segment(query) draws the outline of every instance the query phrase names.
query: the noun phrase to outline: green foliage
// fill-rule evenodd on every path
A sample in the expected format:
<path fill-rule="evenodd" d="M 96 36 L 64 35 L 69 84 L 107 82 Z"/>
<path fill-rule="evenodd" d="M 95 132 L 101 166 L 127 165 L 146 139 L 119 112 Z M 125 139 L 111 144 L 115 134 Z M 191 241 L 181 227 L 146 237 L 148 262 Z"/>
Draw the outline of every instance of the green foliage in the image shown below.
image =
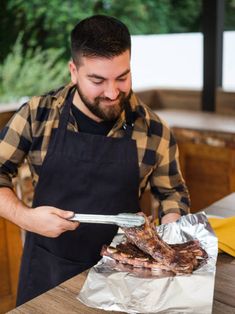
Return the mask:
<path fill-rule="evenodd" d="M 122 20 L 128 27 L 132 35 L 139 34 L 156 34 L 186 32 L 198 32 L 201 28 L 202 0 L 49 0 L 0 0 L 0 97 L 4 94 L 6 99 L 25 95 L 39 94 L 67 80 L 67 68 L 65 64 L 70 57 L 69 40 L 70 33 L 75 24 L 86 17 L 95 14 L 105 14 L 114 16 Z M 235 0 L 225 0 L 225 30 L 235 30 Z M 22 31 L 21 40 L 17 37 Z"/>
<path fill-rule="evenodd" d="M 24 35 L 22 39 L 23 49 L 26 50 L 29 48 L 35 48 L 39 45 L 42 49 L 55 48 L 65 48 L 63 58 L 69 58 L 69 36 L 70 32 L 76 23 L 86 17 L 93 14 L 94 1 L 92 0 L 75 1 L 69 0 L 65 1 L 59 0 L 32 0 L 28 1 L 20 0 L 8 0 L 6 6 L 6 13 L 11 13 L 15 18 L 8 22 L 12 23 L 11 28 L 20 30 L 24 30 Z"/>
<path fill-rule="evenodd" d="M 96 9 L 96 13 L 112 15 L 122 20 L 128 27 L 132 35 L 139 34 L 162 33 L 167 32 L 167 17 L 169 14 L 170 4 L 170 0 L 154 1 L 156 0 L 147 0 L 143 1 L 137 0 L 125 0 L 125 5 L 120 5 L 120 1 L 116 0 L 108 0 L 104 1 L 97 1 Z"/>
<path fill-rule="evenodd" d="M 226 30 L 235 30 L 235 0 L 226 0 L 225 3 L 225 11 L 224 28 Z"/>
<path fill-rule="evenodd" d="M 171 7 L 169 16 L 168 31 L 170 33 L 196 32 L 200 31 L 201 22 L 202 14 L 202 1 L 189 0 L 185 1 L 177 0 L 173 0 L 175 1 L 171 1 Z"/>
<path fill-rule="evenodd" d="M 153 0 L 125 0 L 125 5 L 120 5 L 120 0 L 103 0 L 97 1 L 96 12 L 111 15 L 121 19 L 129 28 L 132 34 L 157 34 L 177 32 L 186 32 L 199 31 L 199 24 L 197 23 L 198 29 L 195 25 L 198 21 L 201 11 L 201 1 L 195 0 L 163 0 L 159 1 Z"/>
<path fill-rule="evenodd" d="M 69 43 L 69 36 L 70 32 L 76 23 L 88 16 L 95 14 L 106 14 L 114 16 L 122 20 L 129 27 L 131 34 L 156 34 L 186 32 L 196 32 L 201 30 L 201 22 L 202 0 L 49 0 L 32 0 L 28 1 L 22 0 L 1 0 L 0 9 L 0 62 L 2 62 L 11 48 L 17 37 L 19 31 L 24 31 L 22 42 L 24 51 L 30 48 L 35 49 L 39 46 L 42 50 L 50 48 L 64 48 L 64 52 L 62 56 L 64 60 L 70 58 Z M 235 29 L 235 0 L 225 0 L 226 13 L 225 16 L 225 29 Z"/>
<path fill-rule="evenodd" d="M 12 42 L 12 38 L 16 39 L 17 35 L 17 30 L 24 30 L 24 35 L 22 39 L 23 49 L 33 48 L 34 49 L 39 45 L 42 49 L 55 48 L 65 48 L 63 58 L 69 58 L 69 36 L 70 32 L 76 23 L 86 17 L 95 14 L 105 14 L 114 16 L 122 20 L 129 27 L 131 34 L 157 34 L 175 32 L 184 32 L 199 31 L 198 21 L 200 16 L 201 5 L 201 1 L 197 0 L 108 0 L 49 0 L 32 0 L 28 1 L 20 0 L 1 0 L 3 4 L 0 16 L 2 23 L 0 23 L 0 33 L 3 37 L 0 43 L 4 43 L 2 54 L 0 61 L 4 59 L 9 49 Z M 6 16 L 10 17 L 7 22 Z"/>
<path fill-rule="evenodd" d="M 0 67 L 0 96 L 1 102 L 13 101 L 25 96 L 39 95 L 44 93 L 69 81 L 68 69 L 64 61 L 58 61 L 61 57 L 63 50 L 55 49 L 42 50 L 38 48 L 34 51 L 29 49 L 24 55 L 21 42 L 22 35 L 20 35 L 17 40 L 12 50 Z"/>

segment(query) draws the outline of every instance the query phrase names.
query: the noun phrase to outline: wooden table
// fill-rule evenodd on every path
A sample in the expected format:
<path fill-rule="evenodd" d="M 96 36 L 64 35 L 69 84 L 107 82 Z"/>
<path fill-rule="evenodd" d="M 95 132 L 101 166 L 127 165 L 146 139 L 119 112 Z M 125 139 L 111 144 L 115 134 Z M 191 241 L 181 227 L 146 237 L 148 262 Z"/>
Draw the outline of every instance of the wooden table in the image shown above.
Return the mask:
<path fill-rule="evenodd" d="M 215 282 L 214 300 L 213 309 L 213 313 L 217 314 L 222 313 L 226 314 L 235 313 L 235 258 L 232 257 L 226 254 L 219 254 L 217 262 Z M 222 217 L 228 217 L 235 216 L 235 193 L 231 193 L 231 194 L 216 202 L 211 205 L 204 210 L 208 215 Z"/>
<path fill-rule="evenodd" d="M 18 314 L 16 313 L 35 314 L 55 313 L 58 314 L 71 314 L 75 313 L 84 314 L 115 313 L 119 314 L 122 312 L 113 312 L 100 310 L 87 307 L 78 301 L 76 298 L 86 278 L 87 272 L 84 272 L 63 283 L 55 288 L 28 302 L 17 308 L 7 313 Z M 213 310 L 212 314 L 235 314 L 235 258 L 226 254 L 219 254 L 217 262 L 215 284 Z M 235 192 L 205 209 L 206 213 L 223 217 L 224 216 L 231 216 L 235 214 Z"/>
<path fill-rule="evenodd" d="M 235 193 L 232 193 L 227 196 L 216 202 L 206 208 L 205 207 L 205 211 L 208 215 L 212 215 L 220 217 L 228 217 L 235 216 Z"/>
<path fill-rule="evenodd" d="M 76 298 L 85 280 L 87 273 L 83 273 L 65 282 L 53 289 L 15 309 L 7 313 L 17 314 L 21 313 L 30 314 L 55 314 L 71 314 L 75 313 L 84 314 L 115 313 L 119 314 L 122 312 L 113 312 L 90 308 L 79 302 Z M 218 257 L 215 284 L 213 310 L 213 314 L 235 314 L 235 259 L 226 254 L 220 254 Z"/>

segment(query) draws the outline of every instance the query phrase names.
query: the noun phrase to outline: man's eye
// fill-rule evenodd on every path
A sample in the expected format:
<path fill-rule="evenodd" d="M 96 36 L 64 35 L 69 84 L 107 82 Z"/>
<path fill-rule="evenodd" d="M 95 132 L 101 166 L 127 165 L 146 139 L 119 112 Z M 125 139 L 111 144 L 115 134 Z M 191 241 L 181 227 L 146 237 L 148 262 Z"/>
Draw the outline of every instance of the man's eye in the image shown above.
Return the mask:
<path fill-rule="evenodd" d="M 123 77 L 125 78 L 119 78 L 118 81 L 121 82 L 125 81 L 127 78 L 128 77 Z"/>
<path fill-rule="evenodd" d="M 102 81 L 92 81 L 93 84 L 98 85 L 102 84 L 104 82 Z"/>

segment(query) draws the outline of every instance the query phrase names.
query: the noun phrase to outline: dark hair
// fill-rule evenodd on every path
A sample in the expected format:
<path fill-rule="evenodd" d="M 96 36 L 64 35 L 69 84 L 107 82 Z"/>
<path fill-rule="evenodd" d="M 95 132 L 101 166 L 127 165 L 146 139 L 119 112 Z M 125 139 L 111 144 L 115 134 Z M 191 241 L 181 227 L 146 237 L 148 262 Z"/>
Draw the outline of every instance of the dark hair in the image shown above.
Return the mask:
<path fill-rule="evenodd" d="M 79 63 L 79 57 L 84 56 L 95 56 L 111 58 L 117 56 L 121 54 L 127 50 L 131 50 L 131 39 L 129 31 L 125 24 L 115 18 L 110 16 L 100 15 L 94 15 L 83 20 L 78 23 L 74 28 L 71 33 L 71 53 L 73 61 L 78 65 Z"/>

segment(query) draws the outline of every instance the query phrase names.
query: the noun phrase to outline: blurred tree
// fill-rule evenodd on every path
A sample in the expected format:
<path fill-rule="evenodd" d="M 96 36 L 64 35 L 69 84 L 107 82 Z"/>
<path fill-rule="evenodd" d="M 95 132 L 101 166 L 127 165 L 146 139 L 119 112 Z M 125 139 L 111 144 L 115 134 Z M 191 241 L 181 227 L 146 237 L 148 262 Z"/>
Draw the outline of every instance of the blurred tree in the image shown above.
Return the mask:
<path fill-rule="evenodd" d="M 147 0 L 143 1 L 139 0 L 126 0 L 124 5 L 120 5 L 120 1 L 116 0 L 103 0 L 97 1 L 96 12 L 99 13 L 108 14 L 119 18 L 129 27 L 131 34 L 142 34 L 159 33 L 163 33 L 167 32 L 167 18 L 169 14 L 169 6 L 170 0 L 157 1 L 153 0 Z M 99 8 L 97 11 L 98 5 L 99 3 Z"/>
<path fill-rule="evenodd" d="M 61 56 L 63 52 L 63 49 L 53 49 L 53 48 L 42 50 L 39 48 L 33 50 L 29 48 L 26 53 L 23 52 L 23 48 L 21 42 L 22 34 L 19 34 L 11 52 L 7 56 L 2 64 L 0 64 L 0 96 L 1 102 L 5 102 L 16 101 L 25 96 L 40 95 L 51 89 L 58 88 L 58 86 L 65 84 L 69 81 L 69 72 L 65 61 L 61 60 Z"/>
<path fill-rule="evenodd" d="M 92 14 L 92 8 L 95 2 L 91 0 L 76 1 L 68 0 L 63 1 L 59 0 L 52 0 L 48 1 L 44 0 L 33 0 L 29 1 L 19 0 L 4 0 L 5 2 L 6 17 L 10 13 L 13 18 L 8 21 L 8 25 L 3 25 L 6 27 L 15 29 L 14 35 L 16 40 L 19 31 L 25 31 L 22 40 L 24 50 L 35 48 L 39 46 L 43 49 L 47 49 L 51 47 L 56 48 L 64 47 L 68 55 L 69 45 L 69 34 L 75 23 L 87 16 Z"/>
<path fill-rule="evenodd" d="M 1 20 L 0 27 L 0 63 L 1 63 L 8 53 L 10 49 L 10 48 L 14 43 L 17 37 L 17 34 L 18 30 L 14 27 L 13 26 L 13 22 L 15 18 L 14 13 L 14 12 L 10 10 L 9 11 L 7 7 L 8 3 L 8 0 L 1 0 L 0 3 L 0 22 Z"/>
<path fill-rule="evenodd" d="M 131 34 L 157 34 L 183 32 L 197 32 L 201 30 L 202 0 L 163 0 L 159 1 L 153 0 L 69 0 L 32 0 L 28 1 L 20 0 L 1 0 L 0 22 L 0 65 L 11 50 L 18 36 L 19 32 L 23 31 L 22 43 L 24 53 L 29 49 L 35 49 L 39 47 L 43 50 L 51 48 L 64 48 L 64 52 L 60 57 L 67 61 L 70 56 L 69 45 L 69 35 L 72 28 L 77 22 L 84 18 L 93 14 L 106 14 L 114 16 L 122 20 L 129 27 Z M 235 0 L 225 0 L 225 30 L 235 29 Z"/>
<path fill-rule="evenodd" d="M 168 32 L 171 33 L 197 32 L 199 32 L 201 29 L 202 3 L 203 0 L 201 1 L 189 0 L 185 1 L 177 0 L 172 0 L 171 2 L 170 15 L 168 21 Z"/>
<path fill-rule="evenodd" d="M 136 34 L 165 33 L 183 31 L 197 31 L 195 19 L 197 21 L 200 15 L 200 5 L 201 1 L 195 0 L 164 0 L 160 1 L 152 0 L 85 0 L 81 1 L 77 0 L 52 0 L 48 1 L 44 0 L 33 0 L 29 1 L 19 0 L 1 0 L 1 19 L 0 32 L 1 36 L 0 40 L 2 48 L 0 58 L 0 62 L 3 61 L 17 37 L 19 32 L 23 30 L 24 34 L 22 40 L 24 51 L 39 46 L 43 49 L 65 47 L 64 59 L 69 57 L 69 33 L 76 22 L 92 14 L 106 14 L 114 16 L 121 19 L 129 27 L 131 34 Z"/>
<path fill-rule="evenodd" d="M 163 0 L 159 1 L 153 0 L 126 0 L 125 5 L 121 5 L 119 0 L 100 0 L 96 2 L 96 12 L 100 13 L 109 14 L 119 18 L 127 24 L 132 34 L 153 34 L 160 33 L 183 32 L 199 31 L 198 21 L 201 14 L 201 1 L 195 0 Z"/>
<path fill-rule="evenodd" d="M 131 34 L 157 34 L 179 32 L 195 32 L 200 31 L 201 10 L 202 0 L 162 0 L 160 1 L 154 0 L 52 0 L 48 1 L 44 0 L 32 0 L 28 1 L 20 0 L 1 0 L 0 15 L 1 20 L 0 27 L 0 63 L 3 62 L 14 43 L 20 31 L 24 32 L 22 40 L 23 50 L 34 49 L 39 46 L 43 49 L 54 48 L 64 48 L 64 53 L 61 58 L 68 59 L 70 55 L 69 50 L 69 34 L 75 23 L 88 16 L 94 14 L 106 14 L 114 16 L 122 20 L 129 27 Z M 235 0 L 225 0 L 226 9 L 225 20 L 225 29 L 235 29 Z"/>
<path fill-rule="evenodd" d="M 224 29 L 227 30 L 235 30 L 235 0 L 225 0 L 225 18 Z"/>

